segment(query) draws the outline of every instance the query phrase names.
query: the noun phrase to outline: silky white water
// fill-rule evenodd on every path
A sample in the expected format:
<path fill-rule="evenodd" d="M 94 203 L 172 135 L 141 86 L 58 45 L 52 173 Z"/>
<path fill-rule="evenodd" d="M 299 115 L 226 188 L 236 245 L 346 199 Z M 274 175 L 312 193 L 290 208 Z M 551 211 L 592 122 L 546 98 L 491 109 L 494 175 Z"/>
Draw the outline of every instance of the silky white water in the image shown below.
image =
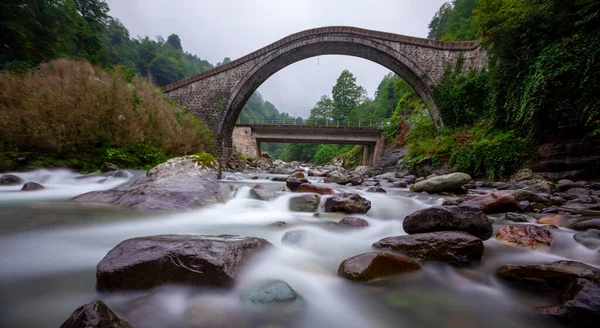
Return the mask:
<path fill-rule="evenodd" d="M 40 170 L 16 174 L 25 180 L 42 183 L 47 189 L 22 193 L 19 186 L 0 188 L 0 327 L 57 327 L 78 307 L 99 298 L 136 327 L 184 327 L 199 316 L 207 324 L 218 319 L 230 326 L 341 327 L 532 327 L 552 324 L 527 315 L 527 308 L 544 301 L 531 296 L 518 294 L 495 279 L 492 272 L 501 264 L 547 262 L 562 259 L 573 259 L 599 266 L 598 253 L 573 242 L 571 230 L 555 230 L 555 247 L 547 253 L 503 245 L 492 238 L 484 243 L 486 248 L 482 265 L 458 269 L 440 264 L 426 264 L 421 272 L 367 284 L 349 282 L 336 275 L 337 267 L 346 258 L 372 250 L 371 245 L 382 238 L 403 234 L 402 219 L 411 212 L 440 203 L 440 198 L 424 195 L 411 195 L 407 190 L 389 189 L 387 194 L 360 193 L 373 203 L 368 215 L 358 215 L 369 222 L 370 227 L 353 229 L 335 225 L 339 218 L 314 217 L 312 213 L 290 212 L 287 207 L 290 193 L 277 192 L 284 183 L 261 180 L 222 181 L 222 190 L 229 191 L 234 184 L 239 188 L 226 203 L 187 212 L 173 213 L 142 213 L 108 207 L 90 207 L 63 201 L 87 191 L 113 188 L 137 178 L 144 172 L 131 172 L 123 177 L 103 177 L 83 178 L 74 172 Z M 241 275 L 237 287 L 229 291 L 208 290 L 189 286 L 163 286 L 147 292 L 99 294 L 95 290 L 95 267 L 111 248 L 128 238 L 161 234 L 199 234 L 206 235 L 233 234 L 265 238 L 276 247 L 255 259 Z M 253 307 L 240 301 L 240 294 L 249 286 L 268 278 L 286 281 L 302 298 L 301 305 L 292 309 L 275 306 Z M 259 182 L 276 193 L 277 197 L 269 202 L 250 199 L 249 188 Z M 306 241 L 297 246 L 282 245 L 281 238 L 288 230 L 307 230 Z M 287 222 L 283 227 L 270 226 L 277 221 Z"/>

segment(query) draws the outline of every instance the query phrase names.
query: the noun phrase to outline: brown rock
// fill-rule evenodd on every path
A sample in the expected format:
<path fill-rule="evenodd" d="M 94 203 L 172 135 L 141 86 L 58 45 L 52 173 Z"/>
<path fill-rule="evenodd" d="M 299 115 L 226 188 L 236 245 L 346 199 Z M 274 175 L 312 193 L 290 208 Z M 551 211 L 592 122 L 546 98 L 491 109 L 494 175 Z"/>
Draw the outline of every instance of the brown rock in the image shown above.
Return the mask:
<path fill-rule="evenodd" d="M 327 187 L 323 187 L 308 183 L 304 183 L 300 185 L 299 185 L 297 189 L 298 192 L 305 192 L 316 193 L 320 195 L 332 195 L 336 192 L 332 189 Z"/>
<path fill-rule="evenodd" d="M 493 232 L 492 222 L 479 207 L 471 205 L 460 205 L 458 206 L 435 206 L 414 212 L 406 217 L 403 222 L 403 229 L 409 234 L 430 232 L 443 231 L 464 231 L 484 240 L 488 239 L 492 236 Z"/>
<path fill-rule="evenodd" d="M 542 217 L 538 221 L 538 223 L 541 224 L 562 225 L 563 225 L 564 221 L 564 217 L 562 215 L 558 214 L 555 215 Z"/>
<path fill-rule="evenodd" d="M 351 217 L 346 217 L 344 218 L 338 222 L 338 224 L 347 226 L 352 227 L 364 227 L 369 226 L 368 222 L 365 220 L 361 218 Z"/>
<path fill-rule="evenodd" d="M 22 191 L 32 191 L 44 189 L 46 188 L 40 184 L 33 182 L 28 182 L 24 184 L 21 190 Z"/>
<path fill-rule="evenodd" d="M 550 231 L 531 225 L 527 225 L 523 226 L 504 226 L 499 229 L 496 234 L 496 238 L 503 243 L 509 245 L 527 247 L 533 249 L 537 249 L 541 248 L 539 244 L 545 244 L 551 247 L 554 241 L 552 233 Z"/>
<path fill-rule="evenodd" d="M 421 269 L 420 265 L 414 261 L 406 257 L 382 252 L 372 252 L 358 255 L 347 259 L 342 262 L 338 269 L 338 275 L 351 280 L 360 281 L 367 281 L 399 274 L 416 271 Z"/>
<path fill-rule="evenodd" d="M 557 261 L 547 264 L 535 264 L 505 265 L 500 267 L 496 272 L 497 276 L 512 282 L 525 282 L 524 286 L 545 286 L 560 289 L 564 288 L 576 279 L 581 278 L 589 280 L 600 284 L 600 269 L 598 269 L 583 263 L 572 261 Z"/>
<path fill-rule="evenodd" d="M 517 199 L 512 192 L 505 191 L 496 191 L 486 195 L 482 196 L 471 199 L 466 201 L 461 204 L 466 205 L 479 205 L 483 211 L 487 214 L 507 212 L 515 211 L 519 210 L 519 203 Z"/>
<path fill-rule="evenodd" d="M 286 179 L 286 186 L 292 191 L 297 191 L 297 189 L 301 184 L 305 184 L 309 183 L 307 179 L 301 178 L 288 177 L 290 178 Z"/>
<path fill-rule="evenodd" d="M 305 176 L 303 172 L 299 171 L 293 173 L 287 178 L 294 178 L 305 179 Z"/>
<path fill-rule="evenodd" d="M 326 200 L 324 205 L 326 212 L 336 212 L 353 213 L 364 214 L 368 212 L 371 207 L 371 203 L 370 201 L 355 193 L 339 193 L 334 195 L 333 195 Z"/>
<path fill-rule="evenodd" d="M 407 235 L 385 238 L 373 244 L 373 247 L 388 249 L 401 252 L 411 257 L 423 260 L 445 262 L 457 266 L 465 265 L 474 261 L 480 260 L 484 250 L 483 242 L 478 238 L 471 235 L 465 232 L 451 231 L 444 231 L 440 232 L 422 233 L 411 235 Z"/>
<path fill-rule="evenodd" d="M 229 235 L 212 236 L 192 235 L 160 235 L 156 236 L 134 238 L 123 241 L 109 252 L 97 266 L 97 281 L 96 288 L 100 291 L 146 289 L 169 283 L 189 284 L 216 287 L 231 287 L 244 265 L 257 253 L 272 246 L 269 242 L 260 238 Z"/>
<path fill-rule="evenodd" d="M 133 328 L 128 322 L 117 317 L 117 315 L 101 301 L 97 300 L 93 302 L 82 306 L 76 309 L 64 323 L 59 328 Z"/>
<path fill-rule="evenodd" d="M 572 225 L 571 228 L 575 230 L 581 230 L 596 229 L 600 230 L 600 218 L 595 218 L 588 220 L 579 222 Z"/>

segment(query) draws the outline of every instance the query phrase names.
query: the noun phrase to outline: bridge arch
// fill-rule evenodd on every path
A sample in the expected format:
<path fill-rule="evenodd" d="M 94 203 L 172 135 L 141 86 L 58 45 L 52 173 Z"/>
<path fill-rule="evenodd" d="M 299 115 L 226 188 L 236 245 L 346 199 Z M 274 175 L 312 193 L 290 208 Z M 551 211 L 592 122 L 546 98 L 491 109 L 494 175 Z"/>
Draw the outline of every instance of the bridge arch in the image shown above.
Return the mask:
<path fill-rule="evenodd" d="M 225 149 L 231 147 L 231 135 L 237 119 L 245 103 L 256 89 L 271 76 L 285 67 L 305 59 L 321 55 L 345 55 L 363 58 L 379 64 L 389 69 L 407 81 L 428 106 L 436 124 L 442 125 L 434 102 L 432 86 L 440 80 L 447 64 L 455 64 L 460 56 L 465 60 L 464 70 L 483 68 L 485 61 L 485 53 L 478 48 L 479 41 L 453 42 L 438 41 L 349 27 L 326 27 L 296 33 L 234 61 L 198 75 L 169 85 L 164 88 L 168 95 L 187 107 L 208 124 L 215 134 L 218 146 Z"/>

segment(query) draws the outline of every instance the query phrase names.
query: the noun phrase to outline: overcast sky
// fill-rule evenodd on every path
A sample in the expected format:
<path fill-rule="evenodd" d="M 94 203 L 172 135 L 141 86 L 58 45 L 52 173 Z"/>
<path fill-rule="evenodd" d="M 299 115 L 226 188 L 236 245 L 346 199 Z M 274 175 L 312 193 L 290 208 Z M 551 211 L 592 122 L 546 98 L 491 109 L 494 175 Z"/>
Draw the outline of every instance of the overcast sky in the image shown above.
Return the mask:
<path fill-rule="evenodd" d="M 106 0 L 111 9 L 110 15 L 121 20 L 132 36 L 167 36 L 174 33 L 180 36 L 184 50 L 215 64 L 227 56 L 234 60 L 291 34 L 312 28 L 337 25 L 351 26 L 426 38 L 429 21 L 445 0 L 168 0 Z M 372 97 L 383 76 L 389 72 L 386 68 L 361 58 L 346 56 L 321 56 L 307 59 L 284 68 L 268 79 L 258 90 L 265 100 L 272 102 L 281 112 L 287 112 L 294 116 L 307 117 L 309 112 L 321 95 L 330 94 L 337 78 L 344 69 L 350 70 L 357 78 L 358 84 L 362 85 Z"/>

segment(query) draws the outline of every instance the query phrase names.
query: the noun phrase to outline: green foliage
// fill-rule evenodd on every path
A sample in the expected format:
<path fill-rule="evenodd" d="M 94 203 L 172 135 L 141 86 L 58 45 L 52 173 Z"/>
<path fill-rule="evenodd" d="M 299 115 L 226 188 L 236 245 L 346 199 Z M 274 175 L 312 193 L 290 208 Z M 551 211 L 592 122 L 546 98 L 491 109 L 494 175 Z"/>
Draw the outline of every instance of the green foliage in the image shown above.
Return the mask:
<path fill-rule="evenodd" d="M 104 158 L 102 159 L 102 163 L 107 162 L 116 164 L 120 167 L 131 168 L 149 169 L 165 161 L 169 158 L 163 150 L 143 143 L 137 143 L 125 148 L 112 148 L 106 149 Z"/>
<path fill-rule="evenodd" d="M 459 60 L 454 70 L 449 66 L 443 77 L 441 82 L 433 87 L 435 101 L 445 127 L 454 128 L 472 124 L 476 121 L 483 117 L 489 117 L 491 114 L 490 101 L 488 96 L 490 91 L 487 84 L 488 80 L 488 76 L 486 70 L 478 71 L 471 71 L 467 73 L 462 73 L 462 60 Z"/>
<path fill-rule="evenodd" d="M 357 109 L 366 96 L 366 92 L 364 88 L 356 84 L 356 79 L 353 74 L 346 70 L 344 70 L 338 78 L 336 83 L 333 88 L 332 93 L 333 100 L 332 119 L 335 121 L 343 121 L 351 118 L 351 113 Z"/>
<path fill-rule="evenodd" d="M 326 122 L 332 121 L 332 115 L 334 108 L 334 104 L 333 100 L 326 95 L 323 95 L 320 100 L 316 103 L 315 107 L 311 109 L 309 118 L 306 122 L 319 122 L 319 124 Z"/>
<path fill-rule="evenodd" d="M 203 152 L 204 153 L 193 154 L 195 155 L 190 155 L 194 160 L 198 164 L 206 167 L 215 165 L 217 162 L 213 155 L 209 153 Z M 248 161 L 248 159 L 244 157 L 244 161 Z"/>
<path fill-rule="evenodd" d="M 429 30 L 427 38 L 439 40 L 474 40 L 477 36 L 478 30 L 476 21 L 473 16 L 473 12 L 477 10 L 478 6 L 478 0 L 453 0 L 451 3 L 447 2 L 443 4 L 433 18 L 428 26 Z"/>

